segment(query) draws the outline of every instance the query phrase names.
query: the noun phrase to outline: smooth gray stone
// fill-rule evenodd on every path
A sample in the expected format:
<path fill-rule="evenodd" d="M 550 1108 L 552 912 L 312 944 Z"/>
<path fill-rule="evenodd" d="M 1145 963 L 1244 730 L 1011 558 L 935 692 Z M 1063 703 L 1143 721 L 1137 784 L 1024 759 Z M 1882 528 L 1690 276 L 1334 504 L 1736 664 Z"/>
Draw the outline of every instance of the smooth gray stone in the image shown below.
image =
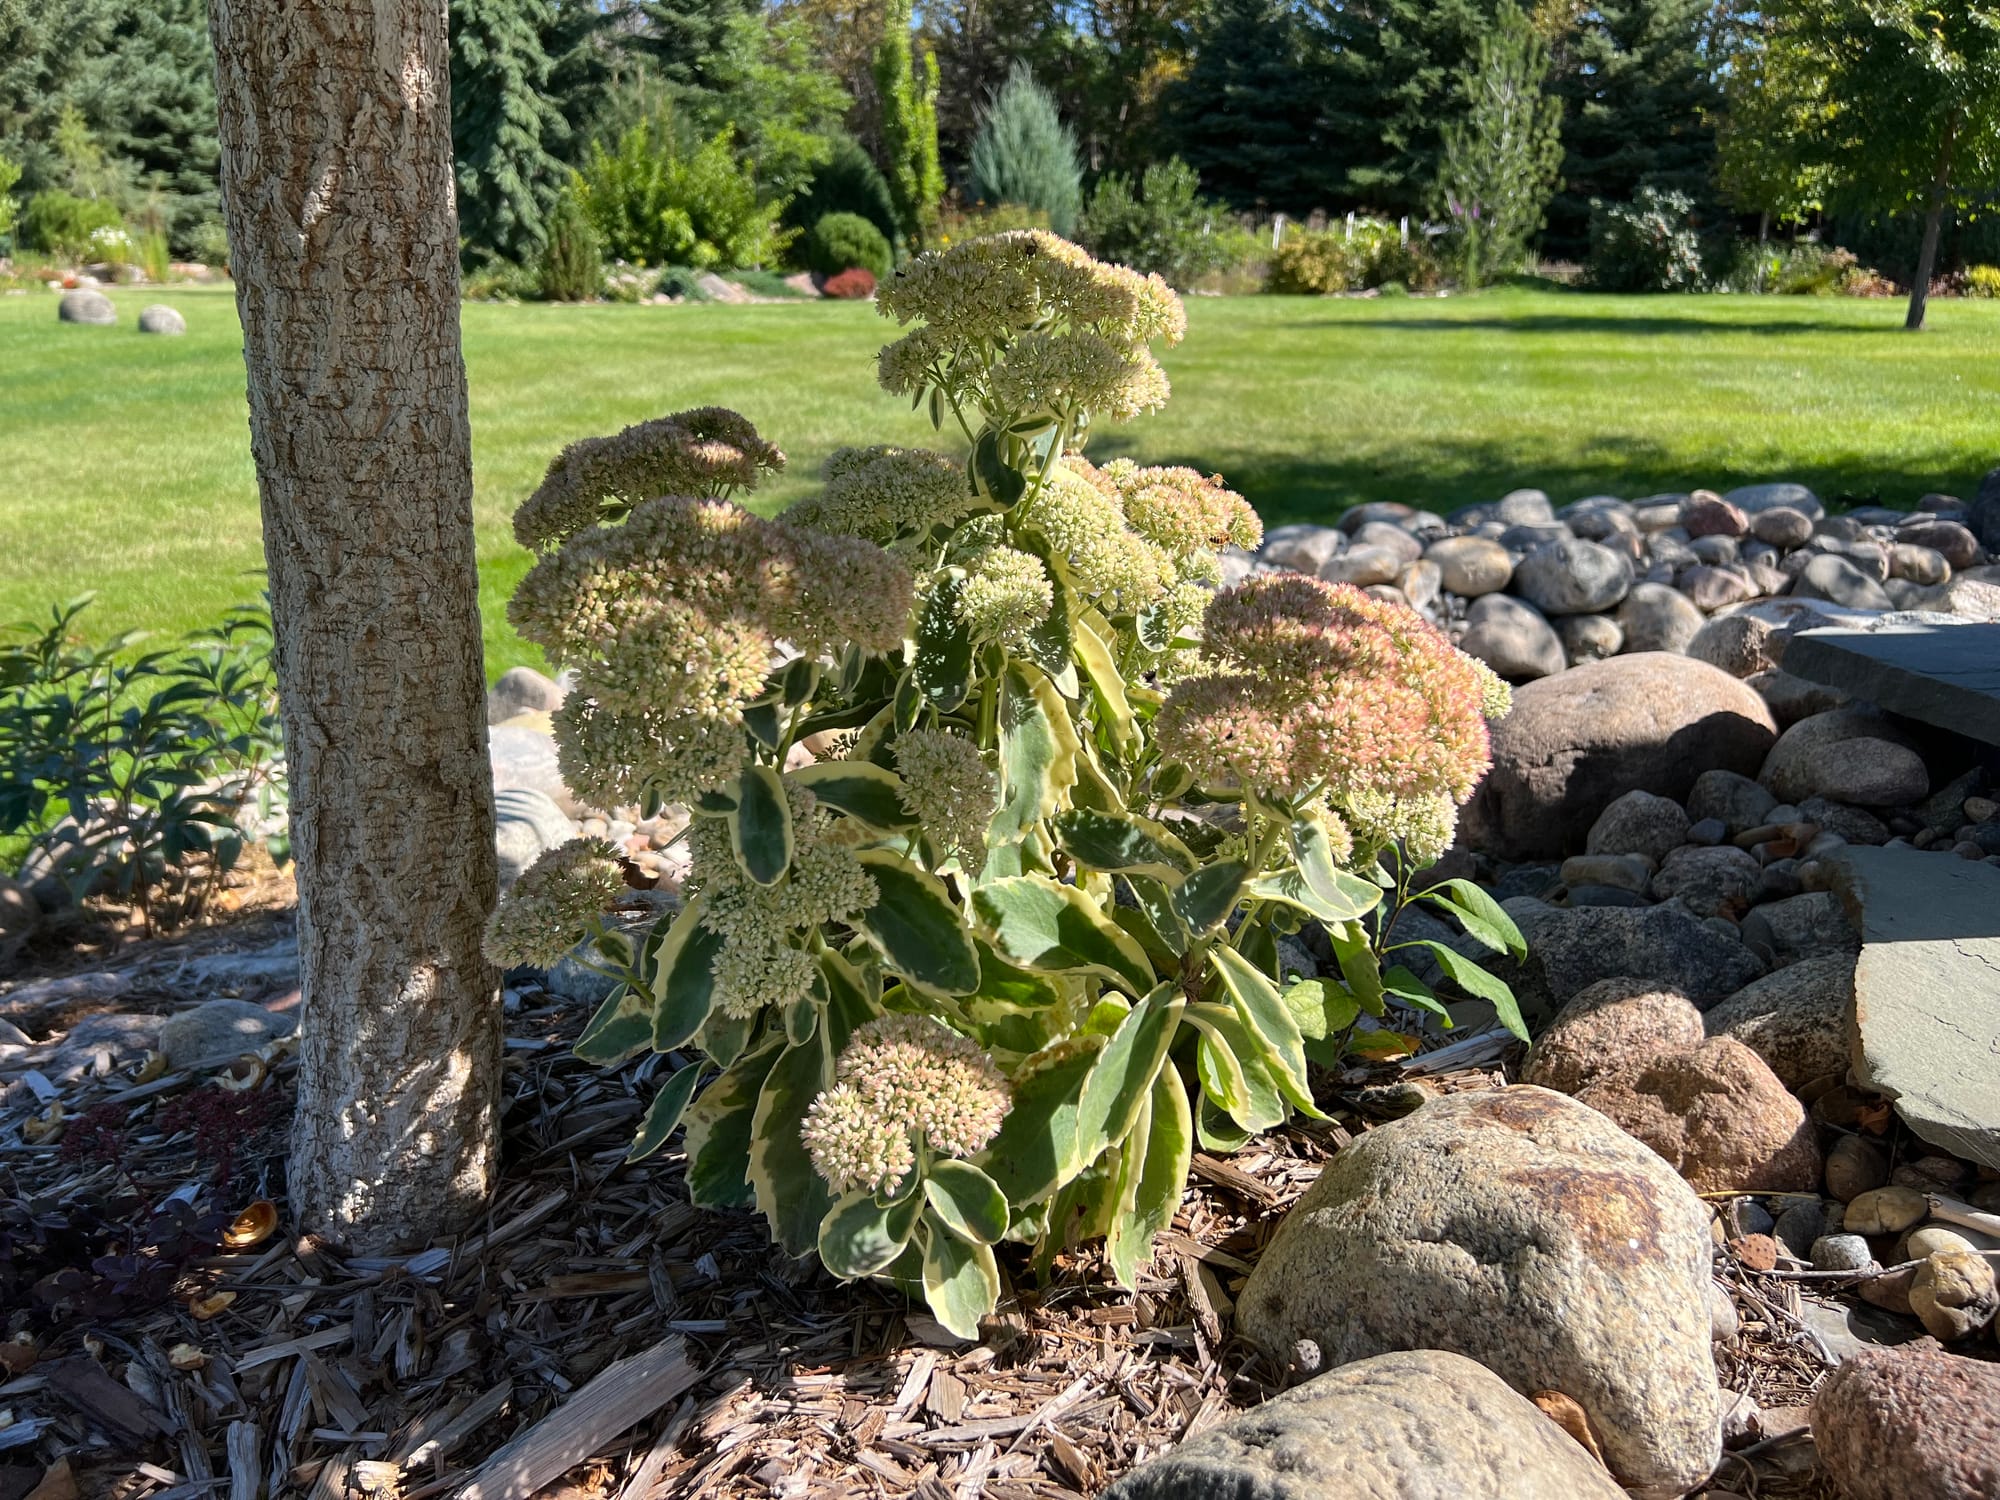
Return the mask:
<path fill-rule="evenodd" d="M 1836 628 L 1809 630 L 1793 637 L 1786 650 L 1785 671 L 1834 688 L 1893 712 L 2000 746 L 2000 624 L 1967 623 L 1947 626 L 1915 626 L 1869 632 Z"/>
<path fill-rule="evenodd" d="M 1815 522 L 1826 514 L 1824 505 L 1814 493 L 1804 485 L 1780 482 L 1743 486 L 1726 492 L 1723 498 L 1749 514 L 1780 507 L 1790 508 L 1799 511 Z"/>

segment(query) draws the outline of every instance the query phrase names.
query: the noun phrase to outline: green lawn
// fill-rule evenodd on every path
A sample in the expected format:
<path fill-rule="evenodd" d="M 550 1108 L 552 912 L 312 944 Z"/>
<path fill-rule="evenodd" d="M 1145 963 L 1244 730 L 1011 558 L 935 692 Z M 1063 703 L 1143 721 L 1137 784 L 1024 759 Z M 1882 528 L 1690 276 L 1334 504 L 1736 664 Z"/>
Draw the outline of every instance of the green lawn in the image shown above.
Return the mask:
<path fill-rule="evenodd" d="M 1562 500 L 1789 477 L 1829 496 L 1906 505 L 1930 489 L 1967 493 L 1996 456 L 1995 398 L 2000 395 L 2000 303 L 1933 302 L 1929 333 L 1904 335 L 1900 302 L 1724 297 L 1621 298 L 1511 289 L 1450 300 L 1194 299 L 1188 341 L 1165 358 L 1177 392 L 1166 413 L 1100 435 L 1092 451 L 1220 469 L 1268 520 L 1326 519 L 1359 499 L 1397 499 L 1441 509 L 1533 484 Z M 0 298 L 0 623 L 38 614 L 55 598 L 97 589 L 96 627 L 193 628 L 256 592 L 261 559 L 233 301 L 225 290 L 157 293 L 189 318 L 186 339 L 143 338 L 133 330 L 138 307 L 155 296 L 118 292 L 122 322 L 109 330 L 59 326 L 48 294 Z M 693 404 L 735 405 L 792 455 L 791 470 L 768 496 L 780 504 L 806 491 L 827 451 L 845 442 L 923 441 L 928 427 L 874 387 L 870 357 L 888 329 L 865 305 L 743 306 L 467 306 L 465 317 L 489 670 L 533 658 L 506 626 L 502 604 L 526 564 L 506 520 L 564 441 Z"/>

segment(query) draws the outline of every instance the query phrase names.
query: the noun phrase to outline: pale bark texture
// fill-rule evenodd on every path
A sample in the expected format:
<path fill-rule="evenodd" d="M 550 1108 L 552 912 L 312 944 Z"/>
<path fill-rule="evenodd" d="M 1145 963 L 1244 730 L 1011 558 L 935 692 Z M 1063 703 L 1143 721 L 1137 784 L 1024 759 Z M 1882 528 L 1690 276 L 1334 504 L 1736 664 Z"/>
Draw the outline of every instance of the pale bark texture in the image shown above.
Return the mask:
<path fill-rule="evenodd" d="M 492 791 L 486 746 L 449 117 L 446 0 L 212 0 L 224 202 L 245 345 L 251 423 L 276 636 L 297 865 L 303 1005 L 299 1091 L 288 1185 L 299 1224 L 368 1253 L 412 1247 L 464 1222 L 484 1204 L 494 1169 L 501 1038 L 497 976 L 480 949 L 496 886 Z"/>

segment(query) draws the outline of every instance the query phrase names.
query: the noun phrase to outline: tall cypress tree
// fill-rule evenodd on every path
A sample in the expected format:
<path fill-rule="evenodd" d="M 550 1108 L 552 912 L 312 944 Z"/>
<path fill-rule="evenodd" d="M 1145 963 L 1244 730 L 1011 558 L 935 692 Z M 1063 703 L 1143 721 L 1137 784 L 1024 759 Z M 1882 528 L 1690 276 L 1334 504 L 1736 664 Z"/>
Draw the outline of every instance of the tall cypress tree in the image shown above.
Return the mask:
<path fill-rule="evenodd" d="M 552 63 L 544 47 L 542 29 L 553 9 L 543 0 L 450 0 L 451 107 L 460 236 L 467 258 L 494 256 L 524 262 L 542 244 L 544 215 L 562 186 L 564 170 L 555 151 L 565 132 L 565 120 L 549 98 Z"/>
<path fill-rule="evenodd" d="M 1289 0 L 1217 0 L 1195 31 L 1194 60 L 1187 74 L 1163 93 L 1161 129 L 1176 153 L 1196 169 L 1205 189 L 1240 209 L 1267 208 L 1300 215 L 1328 204 L 1339 175 L 1329 159 L 1322 105 L 1325 82 L 1322 47 Z"/>
<path fill-rule="evenodd" d="M 1712 121 L 1720 101 L 1710 74 L 1704 45 L 1711 12 L 1710 0 L 1596 0 L 1556 42 L 1552 91 L 1564 101 L 1564 190 L 1551 202 L 1543 244 L 1552 254 L 1579 259 L 1587 252 L 1590 200 L 1628 201 L 1640 185 L 1687 193 L 1703 217 L 1714 218 L 1716 145 Z"/>
<path fill-rule="evenodd" d="M 926 46 L 921 62 L 921 77 L 911 52 L 911 0 L 887 0 L 883 36 L 876 55 L 874 72 L 887 183 L 893 198 L 902 235 L 912 247 L 922 248 L 934 238 L 944 183 L 939 148 L 937 109 L 939 67 L 934 53 Z"/>

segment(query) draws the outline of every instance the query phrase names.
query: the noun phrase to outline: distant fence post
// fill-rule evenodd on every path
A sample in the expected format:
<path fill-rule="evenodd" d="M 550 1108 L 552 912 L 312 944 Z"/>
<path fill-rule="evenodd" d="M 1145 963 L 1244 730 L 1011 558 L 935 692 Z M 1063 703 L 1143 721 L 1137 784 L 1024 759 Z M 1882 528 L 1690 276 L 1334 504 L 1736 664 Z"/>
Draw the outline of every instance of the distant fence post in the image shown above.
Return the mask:
<path fill-rule="evenodd" d="M 1272 250 L 1279 249 L 1282 240 L 1286 219 L 1284 213 L 1280 212 L 1274 215 L 1272 231 Z"/>
<path fill-rule="evenodd" d="M 1354 236 L 1355 216 L 1354 211 L 1349 211 L 1346 216 L 1345 223 L 1345 239 L 1350 242 Z"/>
<path fill-rule="evenodd" d="M 1409 239 L 1409 220 L 1407 214 L 1400 219 L 1400 242 L 1402 246 L 1407 247 Z"/>

